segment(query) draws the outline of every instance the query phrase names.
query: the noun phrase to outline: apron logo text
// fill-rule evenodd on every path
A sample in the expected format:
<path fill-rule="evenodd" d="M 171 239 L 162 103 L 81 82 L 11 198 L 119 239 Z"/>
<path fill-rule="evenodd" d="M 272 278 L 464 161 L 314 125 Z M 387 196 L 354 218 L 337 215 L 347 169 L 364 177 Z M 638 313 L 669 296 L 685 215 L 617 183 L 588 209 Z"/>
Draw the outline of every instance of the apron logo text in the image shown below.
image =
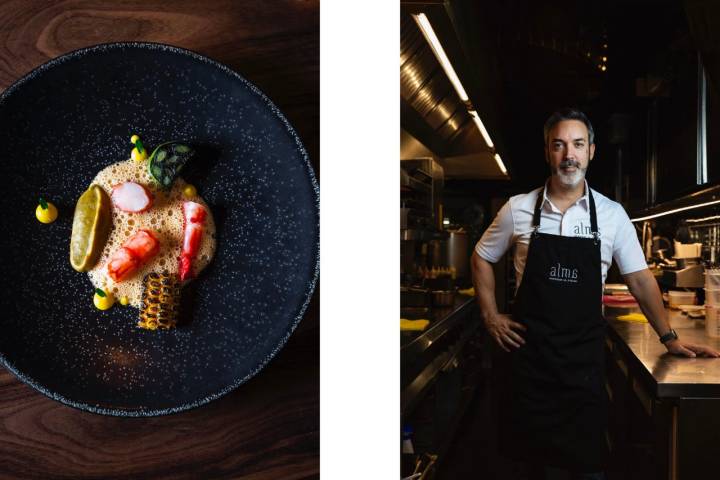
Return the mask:
<path fill-rule="evenodd" d="M 549 274 L 549 280 L 565 282 L 570 283 L 578 283 L 578 269 L 574 268 L 564 267 L 558 262 L 556 266 L 551 266 Z"/>

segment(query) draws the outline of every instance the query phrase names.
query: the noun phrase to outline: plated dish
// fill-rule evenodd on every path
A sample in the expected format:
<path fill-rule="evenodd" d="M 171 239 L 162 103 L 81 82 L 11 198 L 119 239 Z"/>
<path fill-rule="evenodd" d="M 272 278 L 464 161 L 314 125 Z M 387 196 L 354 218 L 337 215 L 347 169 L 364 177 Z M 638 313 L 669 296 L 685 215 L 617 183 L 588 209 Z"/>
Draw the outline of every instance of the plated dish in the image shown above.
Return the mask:
<path fill-rule="evenodd" d="M 0 246 L 4 274 L 0 280 L 0 361 L 22 380 L 57 401 L 95 413 L 129 416 L 163 415 L 202 405 L 231 391 L 259 372 L 280 350 L 301 319 L 310 300 L 318 274 L 318 187 L 304 148 L 288 121 L 264 94 L 232 70 L 192 52 L 170 46 L 145 43 L 105 44 L 73 52 L 42 65 L 0 95 L 0 137 L 6 152 L 0 173 L 8 181 L 0 205 L 6 216 Z M 191 147 L 196 154 L 176 176 L 168 164 L 153 173 L 148 163 L 130 158 L 128 136 L 139 132 L 148 154 L 171 139 Z M 82 198 L 93 207 L 81 241 L 73 234 L 76 208 Z M 111 308 L 102 309 L 106 297 L 112 297 Z"/>

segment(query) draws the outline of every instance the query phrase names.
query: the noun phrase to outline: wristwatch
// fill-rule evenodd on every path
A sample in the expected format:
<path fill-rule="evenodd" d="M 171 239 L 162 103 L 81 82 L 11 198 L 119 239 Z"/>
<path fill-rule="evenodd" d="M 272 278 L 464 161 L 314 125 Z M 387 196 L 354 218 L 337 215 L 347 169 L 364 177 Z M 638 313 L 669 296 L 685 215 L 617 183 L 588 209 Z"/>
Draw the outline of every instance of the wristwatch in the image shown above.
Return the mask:
<path fill-rule="evenodd" d="M 671 329 L 669 332 L 663 335 L 659 338 L 659 341 L 664 344 L 671 340 L 678 339 L 678 335 L 674 329 Z"/>

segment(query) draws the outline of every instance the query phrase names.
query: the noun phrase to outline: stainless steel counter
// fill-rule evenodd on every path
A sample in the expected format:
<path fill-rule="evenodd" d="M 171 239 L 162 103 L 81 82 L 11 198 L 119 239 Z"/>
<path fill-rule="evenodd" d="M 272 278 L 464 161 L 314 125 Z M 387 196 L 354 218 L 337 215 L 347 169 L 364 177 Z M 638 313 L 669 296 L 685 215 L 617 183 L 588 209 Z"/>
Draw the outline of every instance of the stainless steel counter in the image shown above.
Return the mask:
<path fill-rule="evenodd" d="M 646 386 L 656 398 L 674 398 L 687 397 L 720 398 L 720 358 L 690 358 L 671 355 L 659 341 L 657 335 L 649 323 L 641 323 L 621 321 L 612 316 L 606 316 L 609 323 L 609 334 L 614 341 L 608 344 L 609 348 L 623 349 L 622 356 L 627 359 L 629 368 L 642 378 Z M 691 319 L 675 310 L 668 310 L 670 323 L 683 341 L 704 344 L 720 350 L 720 338 L 709 337 L 705 332 L 703 320 L 699 321 Z"/>

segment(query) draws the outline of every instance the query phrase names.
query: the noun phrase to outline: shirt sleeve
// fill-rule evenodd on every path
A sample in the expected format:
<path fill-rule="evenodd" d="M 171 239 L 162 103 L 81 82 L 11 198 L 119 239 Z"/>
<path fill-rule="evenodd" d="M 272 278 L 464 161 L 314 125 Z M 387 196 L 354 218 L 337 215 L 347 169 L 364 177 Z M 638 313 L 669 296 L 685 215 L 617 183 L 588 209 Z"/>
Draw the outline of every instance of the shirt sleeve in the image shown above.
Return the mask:
<path fill-rule="evenodd" d="M 485 231 L 475 247 L 476 253 L 482 258 L 491 263 L 495 263 L 501 259 L 510 246 L 514 236 L 514 221 L 511 210 L 510 201 L 507 201 L 498 212 L 492 223 Z"/>
<path fill-rule="evenodd" d="M 627 274 L 646 269 L 647 265 L 635 228 L 624 209 L 619 205 L 616 210 L 616 217 L 618 224 L 614 239 L 613 250 L 613 258 L 617 265 L 621 274 Z"/>

